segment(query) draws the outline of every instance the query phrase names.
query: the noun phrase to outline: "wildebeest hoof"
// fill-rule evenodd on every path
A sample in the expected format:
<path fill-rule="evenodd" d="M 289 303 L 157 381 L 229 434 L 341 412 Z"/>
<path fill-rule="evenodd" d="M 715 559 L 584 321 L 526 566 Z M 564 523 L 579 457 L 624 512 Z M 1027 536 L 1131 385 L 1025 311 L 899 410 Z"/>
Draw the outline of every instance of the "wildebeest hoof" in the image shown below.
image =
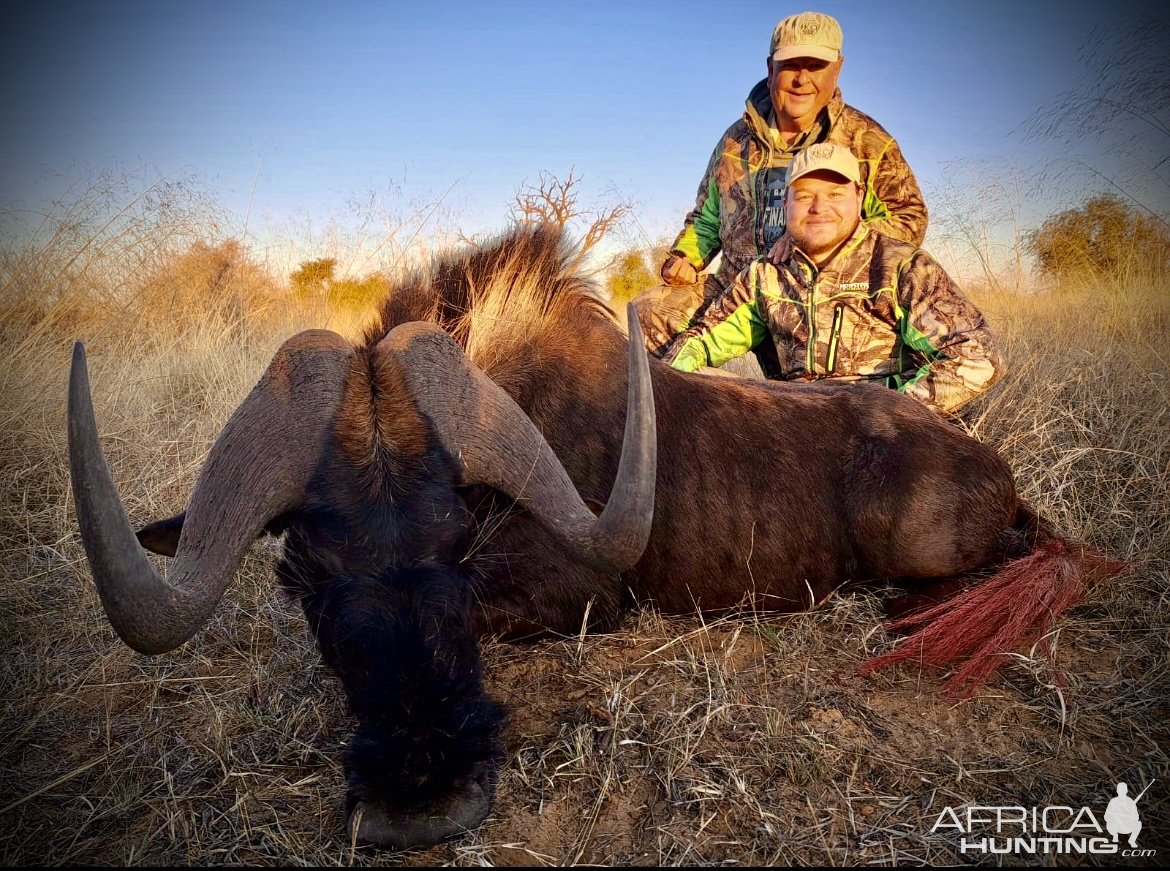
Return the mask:
<path fill-rule="evenodd" d="M 485 819 L 490 809 L 490 796 L 473 776 L 457 781 L 450 795 L 428 808 L 410 811 L 389 808 L 378 802 L 358 801 L 350 815 L 349 824 L 358 841 L 396 849 L 429 847 L 474 828 Z"/>

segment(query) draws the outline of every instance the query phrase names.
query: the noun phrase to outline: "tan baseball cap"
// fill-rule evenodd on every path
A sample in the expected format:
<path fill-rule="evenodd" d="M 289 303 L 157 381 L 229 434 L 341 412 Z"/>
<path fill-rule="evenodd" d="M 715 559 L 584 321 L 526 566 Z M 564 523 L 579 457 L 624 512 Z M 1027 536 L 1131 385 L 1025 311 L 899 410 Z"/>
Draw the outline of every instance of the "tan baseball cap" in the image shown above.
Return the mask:
<path fill-rule="evenodd" d="M 838 22 L 831 16 L 814 12 L 803 12 L 786 18 L 775 27 L 771 42 L 771 55 L 773 60 L 782 61 L 800 57 L 810 57 L 832 62 L 840 58 L 843 41 L 842 31 Z"/>
<path fill-rule="evenodd" d="M 792 159 L 786 180 L 788 185 L 802 176 L 818 170 L 830 171 L 842 176 L 852 182 L 860 184 L 861 180 L 860 165 L 850 150 L 843 146 L 830 143 L 819 143 L 807 147 L 801 151 Z"/>

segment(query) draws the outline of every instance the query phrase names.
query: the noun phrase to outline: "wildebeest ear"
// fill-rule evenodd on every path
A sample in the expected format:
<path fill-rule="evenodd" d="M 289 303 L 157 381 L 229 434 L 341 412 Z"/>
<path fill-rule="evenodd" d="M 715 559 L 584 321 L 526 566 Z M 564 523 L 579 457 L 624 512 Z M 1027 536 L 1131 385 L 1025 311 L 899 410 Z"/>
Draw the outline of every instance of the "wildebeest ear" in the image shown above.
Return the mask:
<path fill-rule="evenodd" d="M 136 532 L 136 536 L 142 547 L 154 553 L 170 557 L 175 556 L 185 517 L 185 512 L 173 517 L 148 524 Z"/>
<path fill-rule="evenodd" d="M 154 553 L 174 558 L 185 519 L 185 512 L 173 517 L 151 523 L 136 532 L 136 536 L 141 546 Z M 278 536 L 284 532 L 291 520 L 291 512 L 286 512 L 274 518 L 265 525 L 261 534 Z"/>

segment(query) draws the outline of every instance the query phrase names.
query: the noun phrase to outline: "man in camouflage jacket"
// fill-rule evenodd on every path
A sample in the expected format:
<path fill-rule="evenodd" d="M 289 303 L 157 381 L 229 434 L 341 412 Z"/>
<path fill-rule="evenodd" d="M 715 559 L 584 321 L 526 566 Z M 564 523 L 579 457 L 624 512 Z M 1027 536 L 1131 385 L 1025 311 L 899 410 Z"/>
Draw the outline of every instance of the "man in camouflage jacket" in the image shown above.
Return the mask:
<path fill-rule="evenodd" d="M 847 146 L 863 164 L 864 218 L 867 224 L 893 238 L 921 245 L 927 228 L 927 211 L 917 183 L 896 142 L 874 119 L 843 103 L 837 83 L 842 63 L 840 26 L 831 16 L 809 12 L 785 18 L 775 29 L 767 62 L 768 76 L 751 90 L 743 117 L 729 127 L 715 147 L 700 185 L 695 206 L 661 268 L 664 285 L 650 290 L 635 300 L 649 350 L 660 353 L 668 339 L 685 327 L 750 262 L 770 250 L 783 231 L 783 200 L 787 169 L 794 154 L 812 143 L 830 142 Z M 700 285 L 698 273 L 722 251 L 719 267 Z"/>
<path fill-rule="evenodd" d="M 713 302 L 696 324 L 674 338 L 663 358 L 684 372 L 722 364 L 769 341 L 776 351 L 779 378 L 787 380 L 875 381 L 907 394 L 944 414 L 956 411 L 994 383 L 1001 373 L 1001 358 L 983 316 L 928 254 L 861 221 L 865 193 L 859 163 L 846 147 L 826 143 L 810 146 L 792 161 L 785 201 L 787 231 L 767 256 L 750 263 Z"/>

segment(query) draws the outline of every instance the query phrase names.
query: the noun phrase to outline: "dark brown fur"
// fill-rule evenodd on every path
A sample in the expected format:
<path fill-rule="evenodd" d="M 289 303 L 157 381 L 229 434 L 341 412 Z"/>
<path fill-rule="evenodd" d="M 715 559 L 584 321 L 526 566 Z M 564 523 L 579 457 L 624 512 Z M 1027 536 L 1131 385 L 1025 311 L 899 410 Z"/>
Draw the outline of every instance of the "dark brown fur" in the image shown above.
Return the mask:
<path fill-rule="evenodd" d="M 562 560 L 522 511 L 490 520 L 494 530 L 482 551 L 471 558 L 481 600 L 491 609 L 505 599 L 518 627 L 574 631 L 591 596 L 597 618 L 613 617 L 625 589 L 669 612 L 727 609 L 746 603 L 781 612 L 808 608 L 846 581 L 902 577 L 934 578 L 960 574 L 997 561 L 1018 508 L 1011 473 L 998 455 L 914 401 L 877 386 L 825 386 L 743 381 L 684 374 L 651 360 L 658 425 L 657 499 L 651 540 L 639 564 L 623 578 L 605 577 Z M 625 336 L 587 285 L 566 271 L 563 242 L 554 232 L 518 232 L 496 244 L 440 262 L 431 273 L 416 275 L 392 289 L 379 326 L 366 337 L 369 347 L 400 322 L 429 319 L 456 337 L 471 359 L 508 391 L 544 433 L 585 499 L 604 504 L 615 476 L 625 411 Z"/>

